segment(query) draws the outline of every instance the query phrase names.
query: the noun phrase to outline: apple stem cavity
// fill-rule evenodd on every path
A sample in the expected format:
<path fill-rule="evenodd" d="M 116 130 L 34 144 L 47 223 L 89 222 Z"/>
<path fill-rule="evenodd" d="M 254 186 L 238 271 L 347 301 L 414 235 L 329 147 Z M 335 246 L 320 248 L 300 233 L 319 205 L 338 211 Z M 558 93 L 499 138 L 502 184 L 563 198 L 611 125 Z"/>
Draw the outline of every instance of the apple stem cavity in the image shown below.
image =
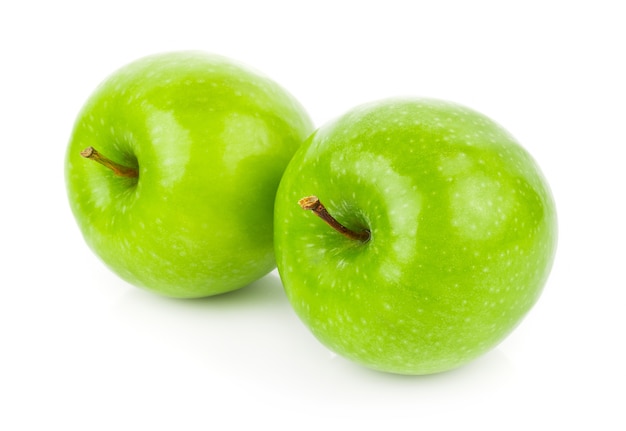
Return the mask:
<path fill-rule="evenodd" d="M 114 174 L 120 177 L 131 178 L 138 178 L 139 174 L 138 169 L 125 166 L 111 160 L 99 153 L 94 147 L 89 147 L 81 151 L 81 156 L 85 158 L 90 159 L 97 162 L 113 171 Z"/>
<path fill-rule="evenodd" d="M 340 223 L 331 215 L 329 213 L 325 207 L 316 196 L 309 196 L 302 199 L 298 202 L 302 209 L 307 210 L 311 210 L 331 227 L 349 239 L 356 240 L 363 242 L 367 242 L 370 238 L 371 235 L 369 230 L 364 230 L 357 232 L 346 227 Z"/>

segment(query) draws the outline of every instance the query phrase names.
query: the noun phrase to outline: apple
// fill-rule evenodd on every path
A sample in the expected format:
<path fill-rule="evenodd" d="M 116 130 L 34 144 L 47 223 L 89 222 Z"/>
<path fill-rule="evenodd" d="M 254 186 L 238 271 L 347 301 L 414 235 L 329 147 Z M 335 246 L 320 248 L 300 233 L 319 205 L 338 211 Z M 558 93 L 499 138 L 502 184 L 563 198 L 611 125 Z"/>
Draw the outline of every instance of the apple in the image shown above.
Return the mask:
<path fill-rule="evenodd" d="M 453 103 L 433 99 L 408 98 L 383 100 L 358 107 L 317 130 L 298 150 L 283 175 L 277 194 L 275 212 L 275 242 L 278 268 L 287 296 L 297 315 L 321 342 L 336 353 L 373 369 L 401 374 L 429 374 L 449 370 L 473 360 L 495 346 L 510 333 L 538 300 L 551 268 L 557 240 L 555 204 L 546 181 L 535 161 L 506 130 L 480 113 Z"/>
<path fill-rule="evenodd" d="M 241 288 L 274 269 L 273 230 L 273 204 L 277 187 L 288 161 L 314 127 L 302 106 L 286 91 L 272 80 L 232 60 L 209 53 L 185 51 L 152 55 L 128 64 L 111 75 L 95 90 L 78 115 L 68 146 L 65 162 L 67 192 L 71 208 L 86 242 L 108 267 L 128 282 L 167 296 L 185 298 L 209 296 Z"/>

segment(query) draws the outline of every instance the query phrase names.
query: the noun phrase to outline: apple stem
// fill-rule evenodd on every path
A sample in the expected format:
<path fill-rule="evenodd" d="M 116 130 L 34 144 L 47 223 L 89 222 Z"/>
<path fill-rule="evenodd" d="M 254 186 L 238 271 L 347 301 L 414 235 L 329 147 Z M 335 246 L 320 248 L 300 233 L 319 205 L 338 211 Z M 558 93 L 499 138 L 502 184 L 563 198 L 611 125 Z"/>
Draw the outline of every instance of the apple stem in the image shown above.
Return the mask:
<path fill-rule="evenodd" d="M 348 238 L 354 240 L 365 242 L 369 240 L 371 235 L 369 230 L 363 230 L 359 232 L 354 231 L 344 226 L 340 223 L 331 215 L 330 215 L 325 207 L 316 196 L 309 196 L 302 199 L 298 202 L 302 209 L 312 211 L 323 220 L 331 227 Z"/>
<path fill-rule="evenodd" d="M 90 159 L 97 162 L 113 171 L 115 175 L 122 177 L 131 178 L 138 178 L 139 174 L 137 169 L 124 166 L 105 157 L 92 147 L 89 147 L 81 151 L 81 156 L 85 158 Z"/>

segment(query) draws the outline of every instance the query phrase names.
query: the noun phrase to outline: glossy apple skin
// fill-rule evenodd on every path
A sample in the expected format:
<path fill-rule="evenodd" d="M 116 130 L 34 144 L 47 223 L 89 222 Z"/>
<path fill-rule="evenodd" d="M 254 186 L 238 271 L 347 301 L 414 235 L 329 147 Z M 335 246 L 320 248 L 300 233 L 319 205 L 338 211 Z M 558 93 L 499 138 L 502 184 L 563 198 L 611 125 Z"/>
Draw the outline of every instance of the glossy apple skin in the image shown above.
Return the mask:
<path fill-rule="evenodd" d="M 241 288 L 275 268 L 273 245 L 273 201 L 282 173 L 295 151 L 312 130 L 311 121 L 299 103 L 275 82 L 229 59 L 200 52 L 171 52 L 139 59 L 115 72 L 96 89 L 78 115 L 67 150 L 65 165 L 67 191 L 72 211 L 88 245 L 112 270 L 128 282 L 168 296 L 186 298 L 209 296 Z M 89 145 L 116 162 L 139 169 L 139 180 L 116 177 L 111 170 L 79 155 Z"/>
<path fill-rule="evenodd" d="M 374 369 L 401 374 L 428 374 L 453 369 L 488 351 L 509 334 L 538 299 L 551 268 L 557 240 L 555 205 L 549 187 L 534 160 L 505 129 L 477 112 L 449 102 L 425 99 L 389 99 L 361 106 L 319 129 L 297 152 L 283 176 L 276 199 L 275 220 L 275 240 L 279 273 L 290 301 L 300 318 L 320 341 L 335 352 Z M 351 240 L 328 227 L 321 219 L 297 206 L 299 198 L 315 194 L 339 222 L 354 230 L 369 229 L 372 237 L 366 242 Z"/>

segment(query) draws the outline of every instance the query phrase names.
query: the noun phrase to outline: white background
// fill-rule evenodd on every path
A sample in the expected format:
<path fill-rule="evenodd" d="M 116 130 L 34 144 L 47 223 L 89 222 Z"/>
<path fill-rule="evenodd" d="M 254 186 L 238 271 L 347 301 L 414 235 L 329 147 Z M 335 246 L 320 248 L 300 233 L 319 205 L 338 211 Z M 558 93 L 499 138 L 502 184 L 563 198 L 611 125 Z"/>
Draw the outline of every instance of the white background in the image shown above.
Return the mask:
<path fill-rule="evenodd" d="M 3 2 L 0 8 L 0 183 L 1 189 L 0 228 L 0 430 L 252 429 L 268 425 L 275 429 L 487 429 L 626 429 L 624 351 L 626 322 L 625 231 L 626 15 L 619 1 L 322 1 L 134 2 L 129 0 L 101 2 Z M 554 269 L 540 301 L 508 339 L 482 358 L 456 371 L 427 377 L 404 377 L 368 371 L 328 352 L 309 333 L 291 310 L 275 273 L 236 293 L 189 302 L 162 298 L 127 285 L 107 270 L 85 245 L 70 213 L 64 188 L 63 159 L 73 121 L 84 100 L 104 77 L 125 63 L 153 52 L 197 48 L 238 59 L 273 77 L 303 102 L 318 126 L 359 103 L 394 95 L 428 96 L 458 101 L 485 113 L 509 129 L 537 159 L 552 187 L 559 210 L 560 242 Z"/>

